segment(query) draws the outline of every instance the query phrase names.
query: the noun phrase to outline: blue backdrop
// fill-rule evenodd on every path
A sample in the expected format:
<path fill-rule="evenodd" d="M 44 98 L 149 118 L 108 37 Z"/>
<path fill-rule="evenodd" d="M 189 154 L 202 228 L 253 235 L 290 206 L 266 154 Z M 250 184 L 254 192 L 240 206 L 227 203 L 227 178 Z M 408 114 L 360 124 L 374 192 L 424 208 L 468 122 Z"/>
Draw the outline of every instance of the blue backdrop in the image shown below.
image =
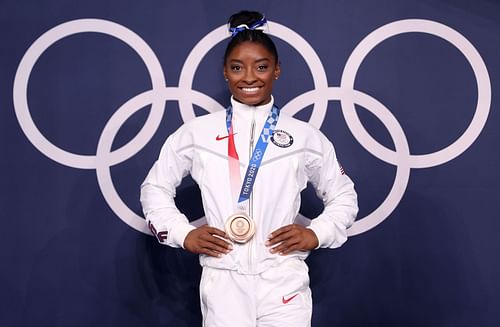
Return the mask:
<path fill-rule="evenodd" d="M 231 13 L 245 8 L 263 11 L 270 20 L 269 31 L 274 36 L 281 56 L 282 74 L 273 94 L 285 111 L 320 128 L 333 141 L 345 169 L 356 183 L 361 210 L 347 243 L 338 250 L 317 250 L 308 259 L 314 303 L 313 326 L 499 326 L 500 288 L 500 248 L 499 97 L 496 91 L 500 74 L 500 3 L 492 0 L 274 1 L 108 1 L 4 0 L 0 2 L 0 61 L 1 187 L 2 236 L 0 240 L 0 325 L 10 326 L 201 326 L 197 285 L 201 272 L 196 255 L 159 245 L 146 231 L 139 201 L 139 187 L 167 136 L 188 119 L 227 106 L 229 96 L 222 74 L 222 57 L 225 45 L 224 24 Z M 177 202 L 195 224 L 203 215 L 197 187 L 187 178 L 179 188 Z M 303 193 L 302 215 L 313 218 L 322 208 L 310 189 Z"/>

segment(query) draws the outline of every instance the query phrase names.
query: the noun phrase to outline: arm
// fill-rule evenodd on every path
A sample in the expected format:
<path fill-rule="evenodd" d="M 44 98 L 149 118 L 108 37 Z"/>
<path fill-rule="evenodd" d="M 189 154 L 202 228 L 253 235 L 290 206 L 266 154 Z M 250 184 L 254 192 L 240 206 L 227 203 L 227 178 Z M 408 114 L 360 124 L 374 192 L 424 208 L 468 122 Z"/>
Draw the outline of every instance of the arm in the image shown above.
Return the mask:
<path fill-rule="evenodd" d="M 176 206 L 174 200 L 176 193 L 176 188 L 191 169 L 192 160 L 190 151 L 180 156 L 175 150 L 178 137 L 178 131 L 169 137 L 162 148 L 158 159 L 154 164 L 141 187 L 141 194 L 140 198 L 141 202 L 148 226 L 152 232 L 157 237 L 159 242 L 174 247 L 183 247 L 184 241 L 188 233 L 195 228 L 189 222 L 185 215 L 180 212 Z"/>
<path fill-rule="evenodd" d="M 309 180 L 315 188 L 318 196 L 322 199 L 325 207 L 323 211 L 317 218 L 313 219 L 307 228 L 298 224 L 292 224 L 284 226 L 272 232 L 266 244 L 270 248 L 270 252 L 285 255 L 293 251 L 307 251 L 321 247 L 335 248 L 341 246 L 347 239 L 347 228 L 352 225 L 358 211 L 357 198 L 353 183 L 343 170 L 338 162 L 332 143 L 318 130 L 313 143 L 312 151 L 305 154 L 305 169 Z"/>
<path fill-rule="evenodd" d="M 174 200 L 177 187 L 185 176 L 191 171 L 193 151 L 191 145 L 190 137 L 185 135 L 178 131 L 169 137 L 162 148 L 158 159 L 153 166 L 141 187 L 141 201 L 148 226 L 151 231 L 157 238 L 160 243 L 175 247 L 182 247 L 191 252 L 218 257 L 229 252 L 232 248 L 231 244 L 221 239 L 225 237 L 225 233 L 219 229 L 205 225 L 197 228 L 191 225 L 185 215 L 180 212 L 176 206 Z M 178 147 L 184 149 L 181 153 L 177 152 Z M 180 140 L 185 140 L 182 145 Z"/>
<path fill-rule="evenodd" d="M 315 188 L 318 196 L 321 198 L 324 204 L 324 210 L 319 216 L 312 220 L 309 229 L 313 230 L 319 241 L 318 247 L 336 248 L 342 245 L 347 239 L 347 230 L 353 223 L 358 212 L 357 195 L 354 189 L 354 185 L 350 178 L 346 175 L 338 160 L 333 145 L 321 132 L 319 136 L 321 144 L 322 156 L 318 156 L 312 157 L 306 164 L 306 170 L 310 181 Z"/>

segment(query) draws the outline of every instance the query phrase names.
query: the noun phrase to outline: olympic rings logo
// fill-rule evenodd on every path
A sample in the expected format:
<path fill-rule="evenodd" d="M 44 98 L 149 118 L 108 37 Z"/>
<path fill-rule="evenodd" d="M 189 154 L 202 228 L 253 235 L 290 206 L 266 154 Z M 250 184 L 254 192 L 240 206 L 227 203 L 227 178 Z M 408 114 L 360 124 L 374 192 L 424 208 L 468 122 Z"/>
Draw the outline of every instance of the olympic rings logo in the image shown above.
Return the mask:
<path fill-rule="evenodd" d="M 384 162 L 394 165 L 397 169 L 394 183 L 387 197 L 378 208 L 366 216 L 357 220 L 349 230 L 349 235 L 356 235 L 369 230 L 384 221 L 398 205 L 407 187 L 411 169 L 434 167 L 452 160 L 465 151 L 477 139 L 485 124 L 489 113 L 491 101 L 491 87 L 488 71 L 480 55 L 471 43 L 461 34 L 447 26 L 430 20 L 408 19 L 386 24 L 367 35 L 354 49 L 345 66 L 339 87 L 330 87 L 321 61 L 311 46 L 298 34 L 285 26 L 275 22 L 268 22 L 271 34 L 287 42 L 303 56 L 311 72 L 315 88 L 298 96 L 281 108 L 291 115 L 314 103 L 313 111 L 309 122 L 319 128 L 324 120 L 328 101 L 339 100 L 347 125 L 358 142 L 370 153 Z M 228 36 L 225 25 L 216 28 L 199 41 L 194 47 L 186 60 L 181 73 L 178 87 L 167 87 L 162 68 L 154 52 L 142 38 L 124 26 L 109 21 L 97 19 L 80 19 L 64 23 L 51 29 L 39 37 L 30 47 L 21 60 L 14 80 L 13 97 L 16 116 L 23 131 L 32 144 L 46 156 L 59 163 L 79 169 L 95 169 L 99 186 L 105 199 L 116 215 L 136 230 L 149 234 L 144 218 L 137 215 L 123 202 L 113 185 L 110 167 L 125 161 L 141 150 L 151 139 L 158 128 L 165 109 L 165 101 L 178 101 L 183 121 L 187 121 L 195 117 L 193 103 L 211 112 L 225 109 L 211 97 L 192 89 L 194 75 L 199 64 L 209 50 Z M 27 98 L 28 79 L 34 66 L 39 58 L 51 45 L 67 36 L 87 32 L 103 33 L 117 38 L 129 45 L 142 58 L 150 75 L 153 88 L 135 96 L 122 105 L 113 115 L 105 126 L 99 139 L 95 155 L 82 155 L 68 152 L 49 142 L 39 130 L 30 116 Z M 436 152 L 419 155 L 412 155 L 403 129 L 391 111 L 370 95 L 353 89 L 357 72 L 364 59 L 375 46 L 392 36 L 414 32 L 434 35 L 451 43 L 463 54 L 471 66 L 477 83 L 477 103 L 474 116 L 465 132 L 450 145 Z M 364 128 L 355 110 L 355 104 L 360 105 L 371 112 L 385 125 L 395 145 L 395 152 L 377 142 Z M 143 127 L 134 138 L 122 147 L 112 151 L 111 147 L 118 130 L 135 112 L 151 103 L 151 109 Z"/>
<path fill-rule="evenodd" d="M 255 149 L 254 155 L 253 156 L 253 160 L 256 161 L 260 160 L 262 156 L 262 151 L 259 149 Z"/>

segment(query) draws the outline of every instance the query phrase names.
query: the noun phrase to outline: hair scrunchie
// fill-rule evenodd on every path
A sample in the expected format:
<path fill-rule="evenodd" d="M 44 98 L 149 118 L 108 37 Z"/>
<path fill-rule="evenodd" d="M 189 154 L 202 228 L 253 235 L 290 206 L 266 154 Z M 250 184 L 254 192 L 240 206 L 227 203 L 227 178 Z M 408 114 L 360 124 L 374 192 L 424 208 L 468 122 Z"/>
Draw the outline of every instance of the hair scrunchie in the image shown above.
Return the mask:
<path fill-rule="evenodd" d="M 238 33 L 243 31 L 246 30 L 264 30 L 264 26 L 267 22 L 267 20 L 264 16 L 263 18 L 256 22 L 250 26 L 249 26 L 245 24 L 241 24 L 235 27 L 230 27 L 229 29 L 230 34 L 231 32 L 231 37 L 235 37 Z"/>

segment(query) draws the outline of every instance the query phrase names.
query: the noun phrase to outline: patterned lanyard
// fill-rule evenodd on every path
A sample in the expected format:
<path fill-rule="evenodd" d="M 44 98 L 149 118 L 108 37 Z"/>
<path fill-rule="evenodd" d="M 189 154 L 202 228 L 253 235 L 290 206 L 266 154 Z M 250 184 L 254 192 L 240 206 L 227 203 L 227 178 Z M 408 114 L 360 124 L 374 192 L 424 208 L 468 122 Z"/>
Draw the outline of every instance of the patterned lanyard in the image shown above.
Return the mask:
<path fill-rule="evenodd" d="M 228 149 L 229 169 L 232 193 L 234 199 L 236 198 L 237 190 L 241 186 L 238 199 L 238 203 L 248 200 L 253 189 L 254 183 L 270 138 L 272 135 L 278 121 L 280 111 L 279 108 L 273 105 L 272 109 L 270 111 L 252 154 L 242 183 L 239 168 L 239 158 L 235 147 L 232 120 L 233 111 L 230 105 L 226 110 L 226 125 L 228 133 Z"/>

